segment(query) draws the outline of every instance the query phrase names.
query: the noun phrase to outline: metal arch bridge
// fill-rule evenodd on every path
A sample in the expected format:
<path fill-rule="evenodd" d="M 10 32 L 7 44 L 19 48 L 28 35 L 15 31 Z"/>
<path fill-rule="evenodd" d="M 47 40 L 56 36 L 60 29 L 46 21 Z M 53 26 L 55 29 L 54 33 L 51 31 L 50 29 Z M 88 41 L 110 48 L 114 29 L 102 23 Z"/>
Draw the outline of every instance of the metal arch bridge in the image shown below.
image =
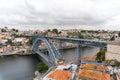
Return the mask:
<path fill-rule="evenodd" d="M 80 49 L 81 46 L 89 46 L 102 48 L 106 48 L 107 42 L 105 41 L 92 40 L 86 39 L 81 39 L 67 38 L 56 37 L 52 37 L 38 36 L 26 36 L 28 37 L 35 38 L 35 40 L 32 47 L 32 50 L 41 56 L 41 58 L 45 63 L 49 64 L 50 67 L 55 66 L 55 61 L 61 59 L 62 59 L 62 55 L 59 51 L 58 49 L 57 51 L 57 49 L 53 43 L 52 44 L 50 40 L 58 40 L 59 42 L 59 47 L 61 48 L 62 47 L 61 43 L 63 42 L 67 42 L 65 41 L 70 42 L 78 45 L 77 46 L 77 47 L 75 55 L 76 58 L 80 58 L 82 56 L 79 54 L 81 50 Z M 48 51 L 48 56 L 47 56 L 39 50 L 39 44 L 43 41 L 44 42 Z"/>
<path fill-rule="evenodd" d="M 42 60 L 50 66 L 53 67 L 51 66 L 55 66 L 55 61 L 58 59 L 62 59 L 62 55 L 60 53 L 54 45 L 54 44 L 51 43 L 47 38 L 43 37 L 38 37 L 33 44 L 32 49 L 33 51 L 40 55 Z M 46 45 L 46 47 L 48 51 L 48 56 L 47 56 L 39 50 L 39 44 L 43 41 Z"/>

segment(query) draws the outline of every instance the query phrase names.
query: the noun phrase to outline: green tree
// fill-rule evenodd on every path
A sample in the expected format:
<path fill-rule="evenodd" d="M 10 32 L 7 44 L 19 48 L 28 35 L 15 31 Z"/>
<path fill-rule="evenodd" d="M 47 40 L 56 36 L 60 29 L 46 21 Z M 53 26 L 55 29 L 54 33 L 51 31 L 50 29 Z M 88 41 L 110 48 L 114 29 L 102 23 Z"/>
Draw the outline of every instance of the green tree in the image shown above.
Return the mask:
<path fill-rule="evenodd" d="M 6 32 L 6 30 L 2 29 L 1 28 L 1 32 Z"/>
<path fill-rule="evenodd" d="M 61 31 L 57 34 L 61 34 L 62 32 Z"/>
<path fill-rule="evenodd" d="M 99 61 L 104 61 L 105 59 L 105 52 L 107 51 L 103 50 L 100 50 L 97 54 L 96 60 Z"/>
<path fill-rule="evenodd" d="M 16 29 L 16 32 L 18 32 L 18 29 Z"/>
<path fill-rule="evenodd" d="M 69 38 L 68 34 L 66 37 Z"/>
<path fill-rule="evenodd" d="M 84 33 L 88 30 L 81 30 L 82 33 Z"/>
<path fill-rule="evenodd" d="M 54 32 L 57 34 L 58 34 L 58 29 L 55 28 L 51 31 Z"/>
<path fill-rule="evenodd" d="M 13 27 L 12 31 L 16 31 Z"/>
<path fill-rule="evenodd" d="M 12 44 L 12 40 L 11 39 L 7 39 L 6 45 L 7 44 L 13 45 Z"/>
<path fill-rule="evenodd" d="M 25 35 L 21 34 L 20 35 L 14 34 L 10 35 L 16 38 L 21 37 L 25 37 Z"/>
<path fill-rule="evenodd" d="M 47 71 L 49 67 L 43 62 L 40 62 L 39 64 L 38 62 L 37 69 L 40 73 Z"/>
<path fill-rule="evenodd" d="M 84 37 L 80 32 L 78 35 L 78 39 L 79 38 L 83 39 Z"/>
<path fill-rule="evenodd" d="M 34 39 L 32 38 L 28 41 L 28 45 L 33 45 Z"/>
<path fill-rule="evenodd" d="M 50 32 L 52 30 L 49 29 L 46 31 Z"/>

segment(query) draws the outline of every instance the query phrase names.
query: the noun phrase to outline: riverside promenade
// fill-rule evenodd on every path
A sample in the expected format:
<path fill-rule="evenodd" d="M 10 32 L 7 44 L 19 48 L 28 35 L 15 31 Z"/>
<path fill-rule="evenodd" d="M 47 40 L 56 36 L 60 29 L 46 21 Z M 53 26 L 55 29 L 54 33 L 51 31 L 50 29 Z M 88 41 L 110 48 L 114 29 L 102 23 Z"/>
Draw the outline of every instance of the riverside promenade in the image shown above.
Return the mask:
<path fill-rule="evenodd" d="M 13 50 L 8 50 L 1 53 L 0 52 L 0 56 L 4 56 L 15 55 L 28 55 L 35 54 L 31 52 L 30 47 L 20 47 L 22 48 L 18 48 Z"/>
<path fill-rule="evenodd" d="M 0 52 L 0 56 L 4 56 L 15 55 L 27 55 L 36 54 L 32 52 L 31 47 L 26 46 L 28 47 L 23 47 L 12 50 L 8 50 L 1 53 Z M 77 47 L 74 45 L 70 45 L 68 46 L 63 46 L 62 48 L 63 50 L 68 49 L 72 49 Z M 43 52 L 48 50 L 44 47 L 41 48 L 41 49 Z M 61 50 L 58 46 L 56 47 L 60 50 Z"/>

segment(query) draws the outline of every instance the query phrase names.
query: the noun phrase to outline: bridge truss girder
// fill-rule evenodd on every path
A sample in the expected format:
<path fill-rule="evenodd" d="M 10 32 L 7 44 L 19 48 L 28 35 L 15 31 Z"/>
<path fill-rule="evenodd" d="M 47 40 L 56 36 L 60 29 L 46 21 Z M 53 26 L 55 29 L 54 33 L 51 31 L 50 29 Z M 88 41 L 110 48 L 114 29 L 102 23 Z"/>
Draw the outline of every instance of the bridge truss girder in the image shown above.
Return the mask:
<path fill-rule="evenodd" d="M 43 38 L 37 38 L 33 44 L 32 49 L 33 51 L 37 53 L 41 56 L 43 56 L 43 58 L 46 63 L 49 63 L 49 66 L 55 66 L 55 60 L 63 58 L 62 57 L 62 56 L 55 46 L 54 47 L 54 43 L 53 45 L 49 40 L 50 39 L 45 38 L 41 37 Z M 44 42 L 46 46 L 48 52 L 48 56 L 49 60 L 45 59 L 48 57 L 45 57 L 45 54 L 41 52 L 40 52 L 39 48 L 39 44 L 42 42 Z M 50 62 L 48 62 L 48 61 L 49 61 Z"/>

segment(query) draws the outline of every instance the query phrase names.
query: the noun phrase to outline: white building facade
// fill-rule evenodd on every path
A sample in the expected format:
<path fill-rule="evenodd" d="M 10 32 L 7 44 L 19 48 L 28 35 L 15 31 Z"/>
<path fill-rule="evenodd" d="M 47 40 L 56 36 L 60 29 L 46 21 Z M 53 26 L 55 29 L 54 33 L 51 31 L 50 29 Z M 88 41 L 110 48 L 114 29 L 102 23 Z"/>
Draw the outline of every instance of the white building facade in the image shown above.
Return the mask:
<path fill-rule="evenodd" d="M 108 42 L 107 47 L 107 52 L 105 58 L 106 56 L 106 60 L 116 60 L 120 62 L 120 41 L 110 41 L 112 42 Z"/>

